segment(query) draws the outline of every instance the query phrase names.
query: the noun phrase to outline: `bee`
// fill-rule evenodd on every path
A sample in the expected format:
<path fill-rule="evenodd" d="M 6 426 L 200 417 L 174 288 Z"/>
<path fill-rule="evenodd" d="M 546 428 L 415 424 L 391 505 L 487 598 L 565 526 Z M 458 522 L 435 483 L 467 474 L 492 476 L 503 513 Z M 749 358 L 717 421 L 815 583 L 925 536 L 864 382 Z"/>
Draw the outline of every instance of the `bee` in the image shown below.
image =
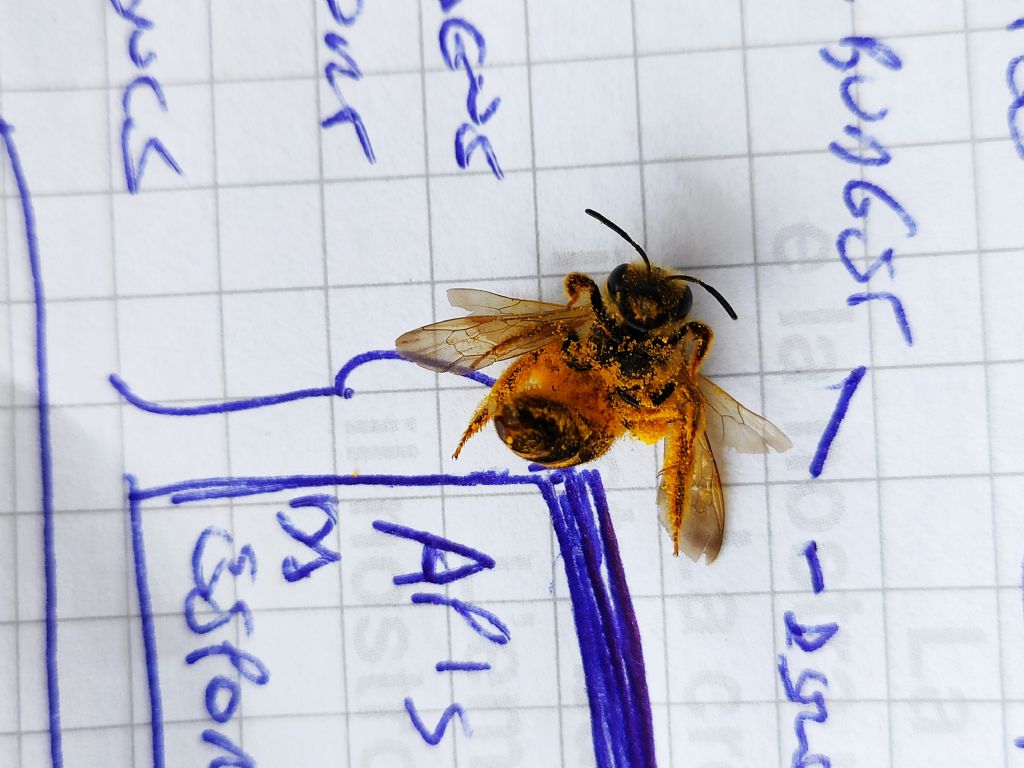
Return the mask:
<path fill-rule="evenodd" d="M 706 290 L 735 321 L 737 314 L 718 290 L 697 278 L 653 265 L 642 247 L 619 226 L 590 208 L 585 212 L 618 234 L 638 252 L 641 260 L 619 265 L 610 272 L 603 291 L 589 275 L 574 272 L 565 276 L 566 305 L 506 297 L 480 290 L 455 288 L 447 291 L 451 305 L 469 311 L 468 316 L 439 322 L 405 333 L 395 341 L 398 354 L 436 372 L 468 373 L 513 358 L 474 413 L 455 450 L 456 459 L 472 436 L 492 421 L 500 440 L 518 456 L 545 467 L 560 468 L 595 461 L 626 433 L 650 445 L 664 439 L 664 457 L 657 497 L 660 519 L 671 539 L 674 553 L 712 563 L 720 552 L 725 528 L 724 496 L 712 444 L 752 453 L 787 450 L 793 444 L 775 425 L 746 408 L 699 372 L 714 340 L 711 327 L 688 318 L 693 302 L 692 283 Z"/>

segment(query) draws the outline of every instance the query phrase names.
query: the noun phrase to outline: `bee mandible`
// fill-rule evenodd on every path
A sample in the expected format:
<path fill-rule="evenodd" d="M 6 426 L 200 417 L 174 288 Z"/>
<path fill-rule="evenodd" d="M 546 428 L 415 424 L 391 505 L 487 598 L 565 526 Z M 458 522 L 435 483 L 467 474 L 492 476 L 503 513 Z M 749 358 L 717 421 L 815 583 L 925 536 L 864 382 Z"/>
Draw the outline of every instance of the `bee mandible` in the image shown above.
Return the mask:
<path fill-rule="evenodd" d="M 589 275 L 575 272 L 565 276 L 566 305 L 505 297 L 481 290 L 456 288 L 448 290 L 449 303 L 470 313 L 464 317 L 442 321 L 405 333 L 396 340 L 396 350 L 404 357 L 437 372 L 468 373 L 502 360 L 516 359 L 499 377 L 476 411 L 453 453 L 456 459 L 469 439 L 491 421 L 501 441 L 520 457 L 550 468 L 566 467 L 596 460 L 626 433 L 650 445 L 664 439 L 664 459 L 658 489 L 659 516 L 672 541 L 674 553 L 712 563 L 720 551 L 725 528 L 724 496 L 712 444 L 748 453 L 786 450 L 793 444 L 775 425 L 749 410 L 699 372 L 714 340 L 711 327 L 688 318 L 694 298 L 690 285 L 698 285 L 715 298 L 734 321 L 737 315 L 723 295 L 700 279 L 653 265 L 643 248 L 619 226 L 589 208 L 585 212 L 616 232 L 638 252 L 642 260 L 616 266 L 609 275 L 603 291 Z"/>

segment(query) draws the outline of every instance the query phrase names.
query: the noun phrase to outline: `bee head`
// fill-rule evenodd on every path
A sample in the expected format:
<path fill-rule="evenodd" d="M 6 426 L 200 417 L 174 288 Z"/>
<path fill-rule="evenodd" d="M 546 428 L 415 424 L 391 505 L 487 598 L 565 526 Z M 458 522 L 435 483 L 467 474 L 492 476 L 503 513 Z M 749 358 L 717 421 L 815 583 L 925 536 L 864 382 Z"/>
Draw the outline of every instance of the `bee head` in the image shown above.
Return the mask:
<path fill-rule="evenodd" d="M 649 332 L 667 323 L 685 320 L 692 306 L 693 296 L 687 282 L 698 284 L 714 296 L 733 320 L 737 319 L 736 313 L 724 297 L 713 287 L 697 278 L 686 275 L 673 275 L 652 265 L 644 249 L 621 228 L 596 211 L 585 209 L 586 213 L 607 226 L 632 245 L 643 261 L 617 265 L 607 279 L 607 289 L 610 297 L 626 325 L 638 331 Z M 682 281 L 682 285 L 676 285 L 674 281 Z"/>
<path fill-rule="evenodd" d="M 693 299 L 690 287 L 684 283 L 677 283 L 661 269 L 650 267 L 649 262 L 618 265 L 608 277 L 606 290 L 626 325 L 638 331 L 651 331 L 668 323 L 685 319 L 692 306 Z"/>

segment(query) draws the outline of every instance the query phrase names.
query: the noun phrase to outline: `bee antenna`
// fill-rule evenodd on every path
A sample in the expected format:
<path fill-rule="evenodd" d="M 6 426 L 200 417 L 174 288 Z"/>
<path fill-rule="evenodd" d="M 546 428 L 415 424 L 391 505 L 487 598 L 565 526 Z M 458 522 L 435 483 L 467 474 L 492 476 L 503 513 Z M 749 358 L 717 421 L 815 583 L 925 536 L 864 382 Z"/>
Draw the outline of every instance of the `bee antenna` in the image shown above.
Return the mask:
<path fill-rule="evenodd" d="M 697 284 L 704 288 L 707 291 L 718 301 L 733 320 L 738 320 L 738 315 L 721 293 L 712 286 L 694 277 L 686 275 L 675 275 L 668 278 L 670 280 L 681 280 Z"/>
<path fill-rule="evenodd" d="M 616 233 L 635 248 L 640 255 L 647 267 L 649 273 L 652 268 L 651 263 L 644 249 L 627 233 L 619 226 L 600 213 L 588 208 L 585 213 L 596 219 Z"/>

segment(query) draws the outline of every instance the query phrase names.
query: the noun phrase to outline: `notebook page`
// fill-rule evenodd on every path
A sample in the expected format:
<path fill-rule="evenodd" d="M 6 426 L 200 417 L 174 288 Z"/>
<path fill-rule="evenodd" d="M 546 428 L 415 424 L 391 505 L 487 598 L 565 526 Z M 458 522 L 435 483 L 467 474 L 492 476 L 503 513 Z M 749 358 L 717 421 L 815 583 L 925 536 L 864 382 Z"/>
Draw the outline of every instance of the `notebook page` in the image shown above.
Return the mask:
<path fill-rule="evenodd" d="M 123 1 L 42 5 L 0 0 L 0 171 L 3 175 L 0 406 L 0 766 L 894 766 L 1024 766 L 1024 616 L 1021 606 L 1024 380 L 1017 292 L 1024 270 L 1024 5 L 1006 0 L 599 0 L 312 0 L 300 3 Z M 564 275 L 582 271 L 598 282 L 637 251 L 584 209 L 595 209 L 643 245 L 652 262 L 698 278 L 722 295 L 739 319 L 694 283 L 692 317 L 713 328 L 715 342 L 700 370 L 737 400 L 779 426 L 794 443 L 784 454 L 731 451 L 712 433 L 728 516 L 721 554 L 712 565 L 676 556 L 658 518 L 656 495 L 665 449 L 623 436 L 598 461 L 561 473 L 529 467 L 488 426 L 451 456 L 501 363 L 470 376 L 439 374 L 397 358 L 394 340 L 405 331 L 466 313 L 448 302 L 453 287 L 565 305 Z"/>

